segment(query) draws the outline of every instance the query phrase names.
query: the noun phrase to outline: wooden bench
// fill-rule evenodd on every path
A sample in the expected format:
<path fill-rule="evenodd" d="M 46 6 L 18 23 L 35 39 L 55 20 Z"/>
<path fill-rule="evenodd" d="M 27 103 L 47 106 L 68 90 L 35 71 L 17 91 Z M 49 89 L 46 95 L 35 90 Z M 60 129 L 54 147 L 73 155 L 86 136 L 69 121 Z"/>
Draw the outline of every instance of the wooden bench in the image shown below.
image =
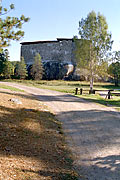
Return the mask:
<path fill-rule="evenodd" d="M 106 92 L 104 95 L 106 99 L 109 98 L 107 99 L 111 99 L 111 98 L 113 95 L 118 96 L 120 96 L 120 93 L 118 92 L 112 92 L 115 91 L 120 91 L 120 89 L 114 89 L 108 90 L 104 90 L 100 89 L 102 90 L 93 90 L 93 94 L 95 94 L 97 92 Z M 76 88 L 75 91 L 75 95 L 79 94 L 78 93 L 78 91 L 81 96 L 83 93 L 83 91 L 87 91 L 90 93 L 88 94 L 92 94 L 90 92 L 90 90 L 83 90 L 82 88 L 78 89 L 80 88 Z"/>
<path fill-rule="evenodd" d="M 81 96 L 83 93 L 83 91 L 88 91 L 89 93 L 89 90 L 83 90 L 82 88 L 78 89 L 80 88 L 76 88 L 75 91 L 75 95 L 79 94 L 78 93 L 78 91 Z"/>

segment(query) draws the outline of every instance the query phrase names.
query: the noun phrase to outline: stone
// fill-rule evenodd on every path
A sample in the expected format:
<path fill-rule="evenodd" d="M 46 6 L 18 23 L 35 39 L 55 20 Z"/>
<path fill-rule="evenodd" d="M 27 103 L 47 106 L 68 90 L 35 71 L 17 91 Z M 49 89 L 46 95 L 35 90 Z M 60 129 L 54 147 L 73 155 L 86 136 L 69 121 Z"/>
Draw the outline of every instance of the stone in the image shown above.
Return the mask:
<path fill-rule="evenodd" d="M 34 58 L 37 53 L 39 53 L 40 54 L 44 69 L 44 75 L 43 79 L 49 79 L 47 80 L 58 79 L 63 79 L 67 76 L 73 72 L 74 72 L 75 62 L 74 52 L 75 48 L 75 44 L 73 39 L 63 38 L 57 38 L 57 40 L 51 41 L 44 41 L 26 42 L 22 42 L 21 45 L 21 56 L 24 57 L 25 62 L 28 68 L 34 63 Z"/>
<path fill-rule="evenodd" d="M 73 54 L 74 48 L 74 41 L 75 40 L 71 39 L 63 38 L 65 39 L 59 38 L 58 37 L 56 41 L 44 41 L 26 42 L 22 42 L 21 45 L 21 56 L 24 57 L 25 61 L 26 64 L 29 65 L 33 64 L 36 53 L 39 53 L 43 62 L 52 61 L 67 62 L 72 63 L 74 59 L 74 52 Z"/>
<path fill-rule="evenodd" d="M 8 101 L 14 102 L 16 104 L 22 104 L 22 103 L 19 99 L 15 98 L 12 98 Z"/>

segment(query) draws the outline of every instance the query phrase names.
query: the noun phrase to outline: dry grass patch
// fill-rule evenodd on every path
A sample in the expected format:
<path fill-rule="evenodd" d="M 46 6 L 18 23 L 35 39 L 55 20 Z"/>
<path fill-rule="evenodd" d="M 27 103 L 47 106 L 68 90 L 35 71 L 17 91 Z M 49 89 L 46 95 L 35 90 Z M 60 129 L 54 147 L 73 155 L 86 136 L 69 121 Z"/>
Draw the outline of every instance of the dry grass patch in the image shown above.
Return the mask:
<path fill-rule="evenodd" d="M 60 122 L 56 120 L 53 114 L 47 111 L 47 107 L 27 94 L 23 93 L 14 93 L 10 91 L 0 92 L 0 179 L 3 180 L 39 180 L 43 179 L 50 180 L 57 179 L 55 180 L 63 179 L 61 180 L 67 179 L 71 180 L 73 179 L 77 179 L 77 176 L 73 169 L 72 164 L 71 156 L 65 144 L 64 137 L 62 133 L 61 126 Z M 18 105 L 11 101 L 8 100 L 12 98 L 17 98 L 22 101 L 22 105 Z"/>

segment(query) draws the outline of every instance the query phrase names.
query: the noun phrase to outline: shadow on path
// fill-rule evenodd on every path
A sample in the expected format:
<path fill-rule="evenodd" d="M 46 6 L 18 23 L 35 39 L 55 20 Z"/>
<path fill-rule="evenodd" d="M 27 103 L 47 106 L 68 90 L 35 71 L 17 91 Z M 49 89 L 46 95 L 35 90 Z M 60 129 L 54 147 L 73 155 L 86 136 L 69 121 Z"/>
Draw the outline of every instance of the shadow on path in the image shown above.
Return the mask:
<path fill-rule="evenodd" d="M 85 111 L 75 111 L 61 112 L 58 116 L 58 117 L 63 123 L 66 135 L 68 138 L 68 142 L 71 147 L 72 151 L 76 154 L 77 162 L 76 160 L 76 165 L 79 170 L 79 172 L 83 174 L 86 178 L 86 179 L 93 180 L 119 180 L 120 178 L 120 114 L 117 112 L 97 110 L 89 110 Z"/>

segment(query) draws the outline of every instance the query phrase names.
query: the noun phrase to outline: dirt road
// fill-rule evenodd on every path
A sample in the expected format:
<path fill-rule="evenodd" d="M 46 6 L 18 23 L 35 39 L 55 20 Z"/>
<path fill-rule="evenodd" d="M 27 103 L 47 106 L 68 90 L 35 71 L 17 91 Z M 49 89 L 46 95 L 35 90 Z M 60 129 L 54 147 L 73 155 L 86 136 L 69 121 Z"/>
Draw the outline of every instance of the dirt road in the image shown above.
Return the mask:
<path fill-rule="evenodd" d="M 120 113 L 109 107 L 104 107 L 104 106 L 89 102 L 86 101 L 68 94 L 57 92 L 49 90 L 38 89 L 33 87 L 28 87 L 23 85 L 12 83 L 3 83 L 5 84 L 13 86 L 18 88 L 23 89 L 27 92 L 34 95 L 37 98 L 42 101 L 49 106 L 51 110 L 55 113 L 57 117 L 63 124 L 64 131 L 66 135 L 66 140 L 69 146 L 72 151 L 75 158 L 74 164 L 78 171 L 80 175 L 80 180 L 86 180 L 84 179 L 93 180 L 120 180 Z"/>

